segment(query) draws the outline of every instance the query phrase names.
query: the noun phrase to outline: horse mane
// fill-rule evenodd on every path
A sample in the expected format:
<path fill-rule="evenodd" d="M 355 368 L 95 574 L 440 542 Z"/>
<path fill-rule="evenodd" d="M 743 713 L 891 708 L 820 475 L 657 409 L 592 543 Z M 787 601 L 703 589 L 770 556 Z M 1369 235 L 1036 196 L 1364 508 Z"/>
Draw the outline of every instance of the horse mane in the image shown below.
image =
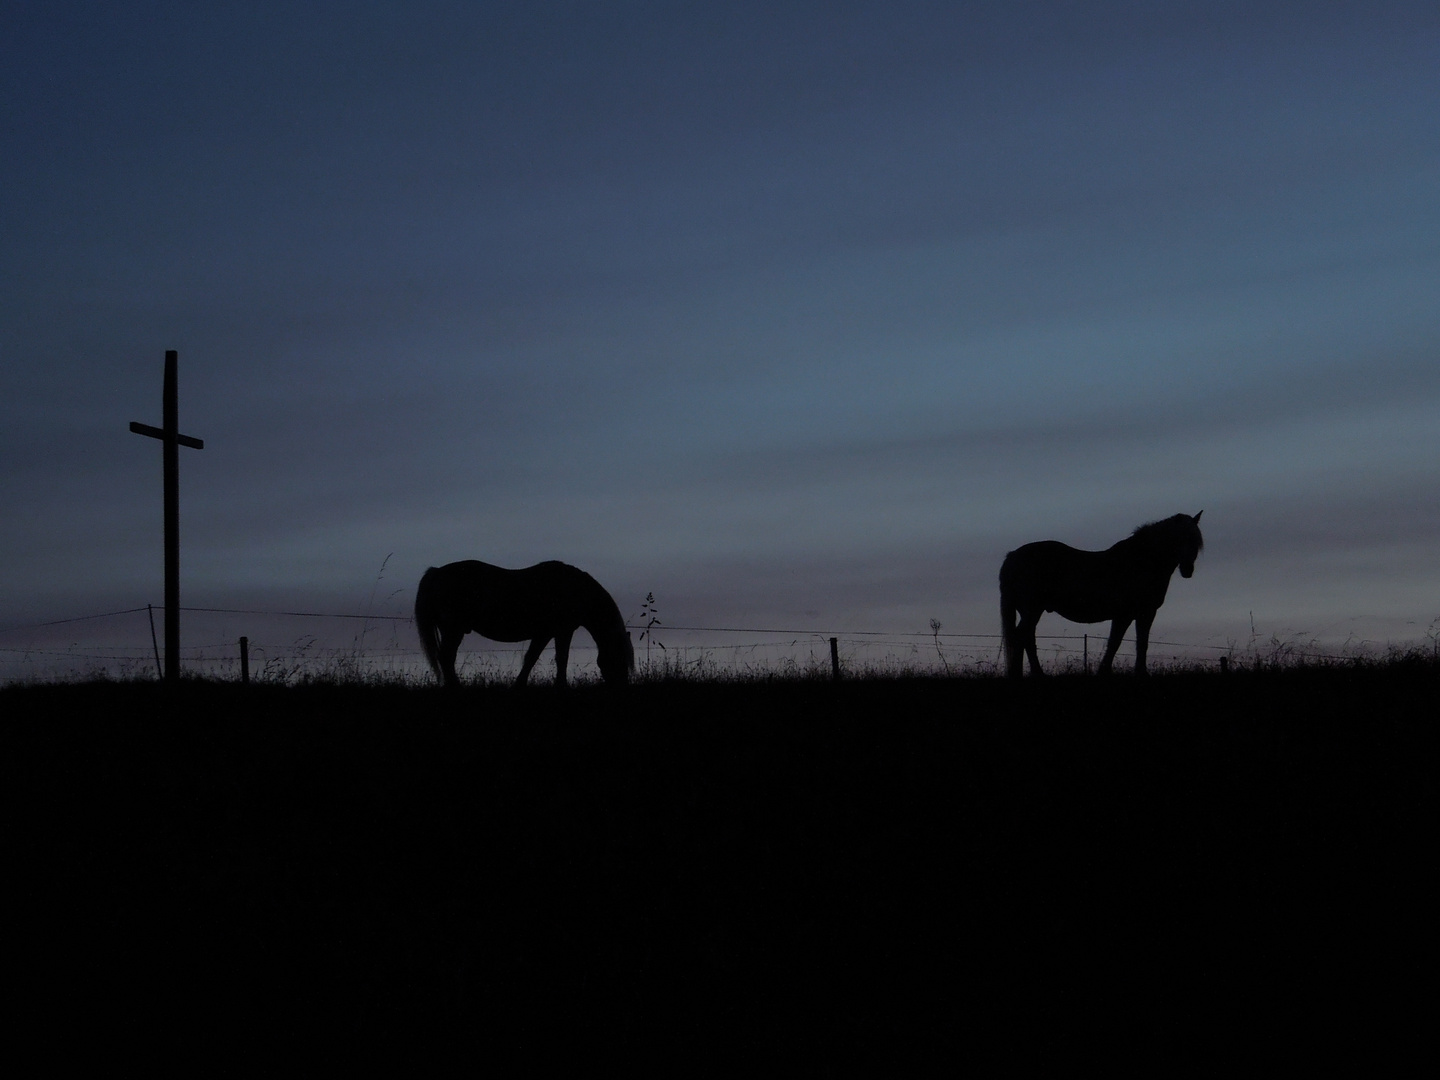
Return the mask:
<path fill-rule="evenodd" d="M 1170 517 L 1146 523 L 1136 527 L 1132 532 L 1131 538 L 1142 543 L 1154 542 L 1169 539 L 1174 532 L 1181 532 L 1195 537 L 1197 553 L 1204 548 L 1203 537 L 1194 519 L 1189 514 L 1179 513 Z"/>
<path fill-rule="evenodd" d="M 610 651 L 611 643 L 601 641 L 597 631 L 607 629 L 614 635 L 614 646 L 623 658 L 626 670 L 633 671 L 634 664 L 633 647 L 622 612 L 611 594 L 589 573 L 572 567 L 584 579 L 593 605 L 592 614 L 596 623 L 603 622 L 609 625 L 603 626 L 585 624 L 587 630 L 596 641 L 600 654 L 605 655 Z"/>
<path fill-rule="evenodd" d="M 625 625 L 624 617 L 621 612 L 617 603 L 608 591 L 589 573 L 575 568 L 583 576 L 591 593 L 591 600 L 595 606 L 595 615 L 603 617 L 617 628 L 623 630 Z"/>

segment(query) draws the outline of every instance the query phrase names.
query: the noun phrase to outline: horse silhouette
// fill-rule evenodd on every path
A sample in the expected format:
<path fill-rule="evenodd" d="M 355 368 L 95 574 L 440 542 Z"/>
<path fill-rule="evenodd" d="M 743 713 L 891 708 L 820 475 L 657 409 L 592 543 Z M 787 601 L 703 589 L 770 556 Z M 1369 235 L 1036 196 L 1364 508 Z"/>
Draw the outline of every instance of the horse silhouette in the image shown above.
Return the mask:
<path fill-rule="evenodd" d="M 582 626 L 598 645 L 597 664 L 606 683 L 626 684 L 634 667 L 633 647 L 618 606 L 610 595 L 590 574 L 558 561 L 548 561 L 523 569 L 507 569 L 471 559 L 426 570 L 416 591 L 415 621 L 427 660 L 438 678 L 448 687 L 459 686 L 455 663 L 458 647 L 465 634 L 472 631 L 488 639 L 507 642 L 530 640 L 516 685 L 524 685 L 547 642 L 555 640 L 556 684 L 565 685 L 569 649 L 574 632 Z"/>
<path fill-rule="evenodd" d="M 1003 632 L 1009 676 L 1023 676 L 1024 655 L 1028 655 L 1032 674 L 1042 675 L 1037 653 L 1035 630 L 1041 613 L 1054 612 L 1071 621 L 1085 623 L 1111 620 L 1109 639 L 1097 673 L 1108 674 L 1123 636 L 1133 621 L 1136 628 L 1135 674 L 1145 675 L 1149 632 L 1157 611 L 1165 599 L 1172 573 L 1178 568 L 1183 578 L 1191 578 L 1203 541 L 1198 524 L 1202 512 L 1193 516 L 1182 514 L 1137 527 L 1129 537 L 1102 551 L 1079 550 L 1054 540 L 1030 543 L 1008 553 L 999 572 Z"/>

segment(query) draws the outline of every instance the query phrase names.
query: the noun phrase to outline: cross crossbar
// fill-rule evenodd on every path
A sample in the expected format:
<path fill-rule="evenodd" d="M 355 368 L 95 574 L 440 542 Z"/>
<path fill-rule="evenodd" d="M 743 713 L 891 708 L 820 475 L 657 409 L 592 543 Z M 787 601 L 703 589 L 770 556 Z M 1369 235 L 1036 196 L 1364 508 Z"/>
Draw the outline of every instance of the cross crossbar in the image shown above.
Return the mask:
<path fill-rule="evenodd" d="M 163 440 L 166 436 L 165 430 L 137 422 L 130 422 L 130 428 L 131 432 Z M 204 449 L 203 440 L 177 433 L 175 437 L 177 444 L 196 449 Z"/>

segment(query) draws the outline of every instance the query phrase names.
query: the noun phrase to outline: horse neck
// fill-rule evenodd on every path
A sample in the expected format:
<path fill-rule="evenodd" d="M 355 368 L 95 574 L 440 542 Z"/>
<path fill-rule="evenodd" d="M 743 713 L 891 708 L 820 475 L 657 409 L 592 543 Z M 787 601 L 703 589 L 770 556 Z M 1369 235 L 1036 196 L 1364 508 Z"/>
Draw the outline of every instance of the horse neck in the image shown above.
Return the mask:
<path fill-rule="evenodd" d="M 581 619 L 581 625 L 599 645 L 617 636 L 623 626 L 623 620 L 616 605 L 608 594 L 600 590 L 598 595 L 594 596 L 586 606 Z"/>
<path fill-rule="evenodd" d="M 1138 534 L 1127 538 L 1113 546 L 1112 551 L 1122 552 L 1130 558 L 1158 568 L 1163 567 L 1172 571 L 1179 565 L 1182 545 L 1178 543 L 1168 534 L 1158 534 L 1150 535 Z"/>

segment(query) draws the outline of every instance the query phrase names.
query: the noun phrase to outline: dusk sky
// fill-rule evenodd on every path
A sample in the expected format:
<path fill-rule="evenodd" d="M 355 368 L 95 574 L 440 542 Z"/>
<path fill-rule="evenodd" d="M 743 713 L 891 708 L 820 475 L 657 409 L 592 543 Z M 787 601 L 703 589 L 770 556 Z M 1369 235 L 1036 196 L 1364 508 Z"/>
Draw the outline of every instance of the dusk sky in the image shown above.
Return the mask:
<path fill-rule="evenodd" d="M 998 632 L 997 570 L 1007 550 L 1036 539 L 1104 548 L 1144 521 L 1202 510 L 1206 547 L 1191 581 L 1175 580 L 1153 636 L 1210 646 L 1261 635 L 1423 642 L 1440 618 L 1440 4 L 1427 3 L 1250 3 L 758 4 L 6 4 L 0 24 L 0 627 L 161 602 L 160 445 L 128 431 L 130 420 L 159 425 L 163 351 L 179 350 L 180 428 L 206 445 L 181 452 L 182 591 L 186 605 L 407 612 L 424 568 L 468 557 L 515 567 L 556 557 L 593 572 L 631 616 L 650 591 L 670 624 L 912 631 Z M 1047 616 L 1041 633 L 1081 629 Z"/>

